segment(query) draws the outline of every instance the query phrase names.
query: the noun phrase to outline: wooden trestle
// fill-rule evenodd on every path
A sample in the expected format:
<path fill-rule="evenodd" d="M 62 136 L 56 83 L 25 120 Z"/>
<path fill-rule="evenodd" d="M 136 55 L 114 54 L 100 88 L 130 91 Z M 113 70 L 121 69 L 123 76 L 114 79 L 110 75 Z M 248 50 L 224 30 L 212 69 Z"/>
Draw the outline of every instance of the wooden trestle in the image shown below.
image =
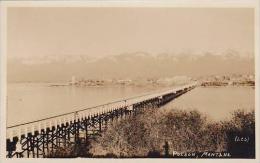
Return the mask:
<path fill-rule="evenodd" d="M 73 145 L 75 146 L 84 144 L 88 146 L 89 139 L 92 139 L 101 134 L 101 132 L 105 130 L 110 123 L 139 113 L 146 108 L 158 108 L 162 106 L 181 95 L 195 88 L 195 85 L 189 85 L 180 88 L 166 91 L 152 95 L 139 97 L 131 102 L 126 100 L 122 100 L 119 105 L 115 105 L 111 106 L 107 105 L 98 106 L 99 110 L 95 112 L 96 108 L 91 109 L 95 111 L 90 111 L 90 109 L 85 109 L 70 113 L 48 118 L 41 120 L 9 127 L 6 130 L 12 133 L 6 140 L 6 149 L 7 153 L 6 157 L 11 158 L 15 157 L 19 158 L 24 157 L 28 158 L 30 157 L 34 158 L 47 157 L 56 150 L 61 147 L 67 147 Z"/>

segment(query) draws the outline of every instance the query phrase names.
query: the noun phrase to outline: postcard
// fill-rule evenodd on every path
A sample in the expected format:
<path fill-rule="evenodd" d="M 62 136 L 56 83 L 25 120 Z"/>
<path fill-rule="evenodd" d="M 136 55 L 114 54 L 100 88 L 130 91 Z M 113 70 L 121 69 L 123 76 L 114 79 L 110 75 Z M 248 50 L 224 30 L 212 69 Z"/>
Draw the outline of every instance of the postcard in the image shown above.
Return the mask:
<path fill-rule="evenodd" d="M 112 162 L 116 161 L 137 162 L 159 161 L 172 162 L 244 162 L 259 163 L 259 19 L 258 1 L 192 1 L 145 1 L 141 2 L 125 1 L 1 1 L 1 162 L 76 162 Z"/>

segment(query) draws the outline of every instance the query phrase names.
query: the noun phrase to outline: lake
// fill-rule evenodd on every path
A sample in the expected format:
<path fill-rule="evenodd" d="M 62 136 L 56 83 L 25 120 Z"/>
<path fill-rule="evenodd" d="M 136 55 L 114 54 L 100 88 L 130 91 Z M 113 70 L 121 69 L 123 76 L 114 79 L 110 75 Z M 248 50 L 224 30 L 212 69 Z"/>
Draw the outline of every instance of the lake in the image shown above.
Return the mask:
<path fill-rule="evenodd" d="M 197 110 L 202 113 L 208 116 L 209 120 L 217 121 L 218 120 L 225 120 L 230 118 L 231 114 L 234 110 L 241 109 L 248 111 L 255 109 L 255 89 L 251 87 L 208 87 L 206 88 L 202 87 L 198 87 L 186 94 L 176 99 L 169 104 L 165 106 L 168 109 L 176 109 L 193 110 Z"/>
<path fill-rule="evenodd" d="M 50 87 L 50 84 L 42 83 L 17 83 L 13 84 L 8 84 L 7 89 L 7 126 L 23 123 L 61 114 L 69 112 L 76 111 L 80 109 L 99 105 L 119 100 L 130 97 L 138 96 L 144 94 L 148 92 L 154 91 L 162 89 L 161 87 L 157 87 L 147 86 L 143 87 L 131 86 L 112 86 L 86 87 L 66 86 Z"/>
<path fill-rule="evenodd" d="M 7 126 L 13 125 L 57 115 L 81 109 L 106 103 L 117 100 L 135 96 L 160 89 L 164 89 L 166 88 L 147 86 L 143 87 L 125 86 L 115 86 L 93 87 L 83 87 L 67 86 L 51 87 L 47 84 L 21 83 L 17 84 L 8 84 L 7 91 L 8 98 L 7 99 Z M 249 110 L 254 108 L 254 89 L 247 87 L 232 87 L 210 88 L 204 88 L 198 87 L 168 104 L 166 108 L 173 109 L 184 109 L 189 110 L 196 109 L 208 115 L 211 119 L 215 120 L 227 118 L 230 112 L 239 108 Z"/>

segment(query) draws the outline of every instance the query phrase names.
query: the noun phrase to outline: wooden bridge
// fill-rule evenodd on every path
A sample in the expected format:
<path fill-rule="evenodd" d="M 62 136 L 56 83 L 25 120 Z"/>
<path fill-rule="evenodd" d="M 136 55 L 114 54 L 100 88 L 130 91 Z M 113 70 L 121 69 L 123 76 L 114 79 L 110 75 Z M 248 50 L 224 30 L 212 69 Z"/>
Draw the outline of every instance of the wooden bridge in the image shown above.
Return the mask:
<path fill-rule="evenodd" d="M 165 91 L 161 91 L 122 100 L 89 108 L 82 109 L 77 111 L 64 114 L 39 120 L 22 124 L 7 127 L 6 149 L 7 153 L 6 157 L 11 158 L 15 157 L 19 158 L 23 157 L 30 158 L 48 157 L 56 150 L 62 147 L 65 148 L 72 145 L 88 145 L 89 140 L 92 139 L 101 134 L 111 122 L 135 115 L 146 108 L 159 108 L 172 100 L 189 91 L 196 87 L 196 83 L 195 84 L 187 85 L 177 88 Z"/>

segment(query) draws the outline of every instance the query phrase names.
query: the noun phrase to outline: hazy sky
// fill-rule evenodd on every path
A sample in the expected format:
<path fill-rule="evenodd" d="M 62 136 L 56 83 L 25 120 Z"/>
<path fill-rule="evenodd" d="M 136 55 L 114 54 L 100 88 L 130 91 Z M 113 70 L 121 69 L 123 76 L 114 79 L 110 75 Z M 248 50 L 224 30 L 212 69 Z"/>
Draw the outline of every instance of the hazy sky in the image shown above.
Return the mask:
<path fill-rule="evenodd" d="M 8 11 L 8 56 L 15 56 L 56 55 L 92 55 L 101 56 L 124 53 L 129 53 L 138 51 L 142 51 L 154 54 L 161 53 L 176 53 L 188 51 L 193 52 L 201 52 L 210 51 L 219 53 L 230 49 L 235 50 L 243 54 L 248 53 L 252 53 L 254 48 L 254 13 L 253 9 L 207 8 L 139 8 L 10 8 Z"/>

